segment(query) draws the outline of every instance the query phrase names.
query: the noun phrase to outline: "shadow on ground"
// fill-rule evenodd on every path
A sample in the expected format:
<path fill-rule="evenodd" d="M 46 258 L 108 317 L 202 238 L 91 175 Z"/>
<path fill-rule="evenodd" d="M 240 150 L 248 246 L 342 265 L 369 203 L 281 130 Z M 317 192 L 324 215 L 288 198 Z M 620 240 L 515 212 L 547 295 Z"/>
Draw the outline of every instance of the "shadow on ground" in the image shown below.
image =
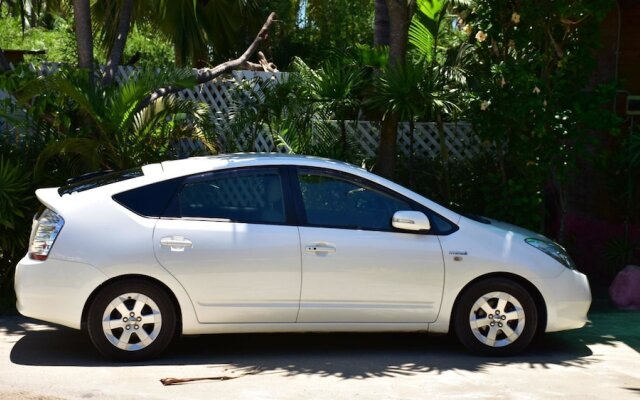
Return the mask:
<path fill-rule="evenodd" d="M 598 343 L 615 345 L 622 341 L 638 351 L 640 342 L 640 313 L 627 313 L 608 309 L 595 311 L 591 317 L 593 322 L 586 328 L 571 332 L 548 334 L 536 342 L 524 354 L 509 358 L 487 358 L 471 356 L 451 337 L 409 333 L 379 334 L 264 334 L 210 335 L 187 337 L 178 342 L 160 359 L 138 364 L 122 364 L 106 361 L 98 355 L 85 335 L 79 332 L 64 328 L 44 330 L 26 330 L 18 324 L 9 324 L 0 319 L 0 330 L 24 336 L 16 342 L 11 352 L 11 362 L 24 365 L 67 366 L 88 366 L 208 365 L 214 367 L 223 366 L 260 373 L 275 372 L 287 375 L 305 375 L 333 376 L 345 379 L 362 379 L 385 376 L 401 376 L 429 372 L 441 373 L 450 370 L 481 371 L 490 366 L 526 363 L 532 367 L 571 366 L 586 366 L 596 362 L 588 345 Z"/>

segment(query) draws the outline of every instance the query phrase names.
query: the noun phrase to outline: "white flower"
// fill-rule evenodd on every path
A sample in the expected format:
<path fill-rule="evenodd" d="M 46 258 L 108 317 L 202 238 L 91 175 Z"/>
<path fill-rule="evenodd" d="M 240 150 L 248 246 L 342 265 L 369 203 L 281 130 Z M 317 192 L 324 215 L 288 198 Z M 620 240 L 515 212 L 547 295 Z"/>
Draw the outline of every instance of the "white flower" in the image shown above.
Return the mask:
<path fill-rule="evenodd" d="M 501 87 L 504 87 L 506 84 L 507 83 L 505 79 L 503 78 L 505 77 L 502 77 L 501 82 Z"/>
<path fill-rule="evenodd" d="M 520 16 L 517 12 L 513 12 L 511 17 L 511 21 L 515 24 L 518 24 L 520 21 Z"/>
<path fill-rule="evenodd" d="M 532 92 L 537 95 L 538 94 L 542 91 L 536 86 L 535 86 Z"/>
<path fill-rule="evenodd" d="M 485 100 L 481 102 L 480 107 L 481 111 L 486 111 L 491 103 L 490 101 Z"/>
<path fill-rule="evenodd" d="M 478 42 L 483 42 L 486 40 L 487 36 L 487 34 L 486 33 L 482 31 L 478 31 L 475 37 Z"/>
<path fill-rule="evenodd" d="M 469 35 L 471 34 L 473 29 L 471 25 L 469 24 L 465 24 L 462 30 L 465 34 Z"/>

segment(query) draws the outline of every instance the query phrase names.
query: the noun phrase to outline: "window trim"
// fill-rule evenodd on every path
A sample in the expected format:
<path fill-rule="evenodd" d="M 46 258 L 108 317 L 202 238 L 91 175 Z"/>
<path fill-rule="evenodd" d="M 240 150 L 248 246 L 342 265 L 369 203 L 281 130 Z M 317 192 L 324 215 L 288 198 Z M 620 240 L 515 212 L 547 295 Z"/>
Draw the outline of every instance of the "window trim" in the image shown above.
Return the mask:
<path fill-rule="evenodd" d="M 423 205 L 391 189 L 365 178 L 342 171 L 328 168 L 299 165 L 289 167 L 289 178 L 291 187 L 296 189 L 294 195 L 296 216 L 298 221 L 298 226 L 305 227 L 352 230 L 373 231 L 379 232 L 445 236 L 449 235 L 459 230 L 458 225 Z M 385 194 L 395 199 L 409 204 L 413 211 L 419 211 L 424 213 L 429 218 L 435 216 L 448 222 L 453 228 L 445 232 L 437 230 L 433 227 L 428 231 L 408 231 L 395 228 L 391 225 L 391 229 L 358 228 L 341 226 L 322 225 L 310 224 L 307 218 L 298 177 L 301 172 L 306 170 L 322 175 L 339 178 L 362 186 L 366 186 L 374 190 Z"/>

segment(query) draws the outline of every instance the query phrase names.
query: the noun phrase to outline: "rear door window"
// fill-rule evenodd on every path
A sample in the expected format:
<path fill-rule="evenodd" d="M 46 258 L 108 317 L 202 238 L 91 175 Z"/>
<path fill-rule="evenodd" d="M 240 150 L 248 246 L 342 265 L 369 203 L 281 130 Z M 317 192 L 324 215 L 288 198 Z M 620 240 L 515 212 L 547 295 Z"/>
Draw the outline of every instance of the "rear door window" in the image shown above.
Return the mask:
<path fill-rule="evenodd" d="M 284 188 L 280 173 L 277 168 L 252 168 L 218 172 L 205 174 L 188 179 L 181 188 L 178 197 L 179 216 L 183 218 L 220 220 L 233 222 L 271 224 L 283 224 L 287 223 L 285 204 Z"/>

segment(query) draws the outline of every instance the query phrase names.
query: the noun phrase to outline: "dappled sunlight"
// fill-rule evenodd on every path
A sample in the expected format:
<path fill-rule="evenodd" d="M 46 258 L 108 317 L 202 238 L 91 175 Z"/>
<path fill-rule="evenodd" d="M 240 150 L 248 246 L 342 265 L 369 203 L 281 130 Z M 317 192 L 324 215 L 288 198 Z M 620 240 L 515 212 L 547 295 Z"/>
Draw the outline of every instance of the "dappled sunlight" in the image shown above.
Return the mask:
<path fill-rule="evenodd" d="M 597 344 L 611 346 L 615 347 L 626 346 L 640 353 L 640 312 L 636 311 L 628 311 L 615 309 L 605 302 L 596 300 L 593 304 L 589 316 L 590 320 L 584 328 L 557 334 L 572 339 L 578 340 L 587 345 L 593 345 Z"/>
<path fill-rule="evenodd" d="M 607 309 L 593 312 L 588 326 L 579 330 L 547 334 L 533 343 L 525 353 L 514 357 L 494 358 L 471 356 L 453 337 L 412 333 L 373 333 L 235 334 L 187 336 L 177 342 L 159 359 L 137 363 L 116 363 L 104 359 L 95 351 L 86 335 L 74 330 L 56 327 L 21 318 L 8 318 L 0 321 L 0 333 L 17 338 L 10 355 L 12 363 L 24 365 L 58 366 L 117 367 L 162 366 L 204 366 L 214 375 L 219 372 L 222 376 L 271 375 L 290 377 L 302 375 L 350 380 L 362 380 L 379 378 L 439 375 L 447 373 L 462 374 L 476 373 L 489 375 L 495 368 L 512 367 L 516 370 L 545 371 L 571 367 L 583 369 L 596 368 L 605 361 L 603 348 L 624 352 L 631 348 L 638 352 L 638 334 L 640 314 Z"/>
<path fill-rule="evenodd" d="M 24 365 L 71 366 L 97 367 L 102 366 L 129 367 L 156 365 L 194 365 L 206 366 L 214 371 L 222 370 L 242 375 L 271 374 L 288 377 L 303 375 L 336 378 L 340 380 L 361 380 L 386 377 L 404 377 L 448 373 L 483 373 L 496 367 L 505 366 L 528 367 L 534 369 L 544 369 L 568 366 L 586 366 L 598 362 L 588 347 L 573 339 L 568 340 L 561 335 L 555 335 L 533 344 L 527 352 L 516 357 L 500 358 L 488 358 L 469 355 L 457 341 L 451 337 L 413 333 L 325 334 L 263 334 L 207 335 L 183 338 L 159 359 L 138 363 L 115 363 L 104 359 L 96 353 L 86 335 L 70 329 L 62 328 L 58 330 L 27 330 L 23 337 L 15 344 L 11 352 L 11 362 Z"/>
<path fill-rule="evenodd" d="M 37 322 L 32 320 L 28 320 L 12 318 L 0 318 L 0 335 L 14 336 L 17 335 L 24 335 L 28 332 L 47 331 L 55 331 L 59 329 L 44 322 Z"/>

